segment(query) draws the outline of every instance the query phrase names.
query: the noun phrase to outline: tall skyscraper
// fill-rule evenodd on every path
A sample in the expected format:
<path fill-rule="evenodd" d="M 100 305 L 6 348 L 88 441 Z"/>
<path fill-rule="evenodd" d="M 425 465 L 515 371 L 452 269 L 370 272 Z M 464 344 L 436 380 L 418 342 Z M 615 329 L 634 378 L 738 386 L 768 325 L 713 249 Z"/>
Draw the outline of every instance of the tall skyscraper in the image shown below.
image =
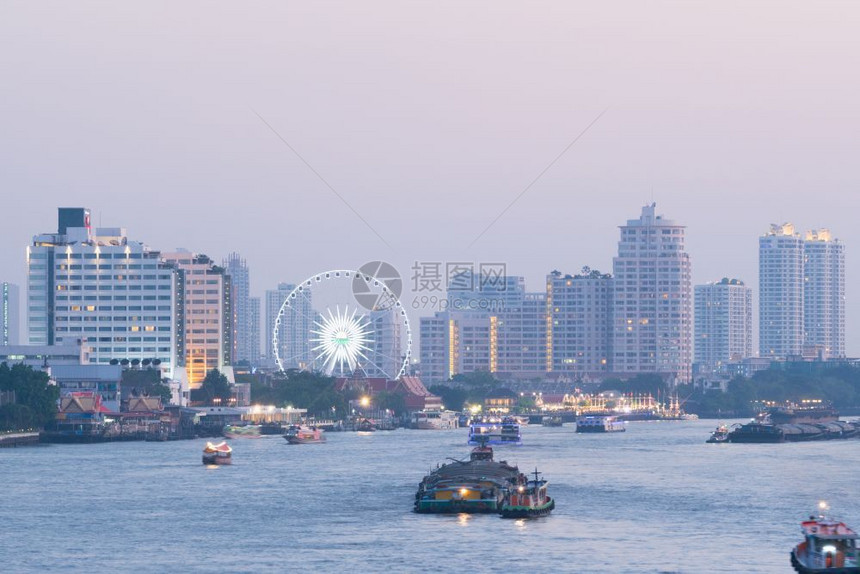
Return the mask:
<path fill-rule="evenodd" d="M 695 362 L 703 365 L 710 369 L 716 369 L 721 365 L 729 361 L 744 359 L 753 356 L 752 328 L 752 290 L 740 280 L 727 278 L 718 282 L 695 286 Z"/>
<path fill-rule="evenodd" d="M 284 368 L 314 369 L 311 339 L 317 314 L 312 305 L 312 292 L 306 288 L 293 302 L 278 324 L 277 319 L 281 307 L 296 286 L 288 283 L 280 283 L 277 289 L 266 291 L 266 322 L 265 333 L 266 347 L 265 354 L 270 365 L 275 366 L 274 341 L 275 328 L 278 330 L 278 352 Z"/>
<path fill-rule="evenodd" d="M 259 351 L 253 348 L 250 300 L 250 275 L 246 260 L 237 253 L 231 253 L 223 260 L 223 266 L 230 277 L 233 299 L 234 341 L 233 358 L 235 362 L 250 363 L 258 359 Z M 259 336 L 256 337 L 257 349 L 259 348 Z"/>
<path fill-rule="evenodd" d="M 618 255 L 613 260 L 613 271 L 615 282 L 613 317 L 613 371 L 620 374 L 651 373 L 659 374 L 673 384 L 689 383 L 692 372 L 692 299 L 691 266 L 689 255 L 685 250 L 685 227 L 656 213 L 656 203 L 643 207 L 640 219 L 628 220 L 627 225 L 621 227 L 621 237 L 618 247 Z"/>
<path fill-rule="evenodd" d="M 224 269 L 218 266 L 207 256 L 186 251 L 161 254 L 162 259 L 182 271 L 185 299 L 185 318 L 184 325 L 185 363 L 189 386 L 197 388 L 211 369 L 223 370 L 231 364 L 233 345 L 233 318 L 231 281 Z"/>
<path fill-rule="evenodd" d="M 547 307 L 549 351 L 547 355 L 547 370 L 578 375 L 593 375 L 609 372 L 612 355 L 612 340 L 614 280 L 611 275 L 584 268 L 583 273 L 571 276 L 555 272 L 547 276 Z"/>
<path fill-rule="evenodd" d="M 781 358 L 800 355 L 804 339 L 803 335 L 804 323 L 803 316 L 804 294 L 804 242 L 791 223 L 780 225 L 772 225 L 769 231 L 759 238 L 759 343 L 760 357 Z"/>
<path fill-rule="evenodd" d="M 182 330 L 184 290 L 180 272 L 171 265 L 163 263 L 158 252 L 150 250 L 142 243 L 130 240 L 122 228 L 91 228 L 88 208 L 59 208 L 58 232 L 37 235 L 28 249 L 27 324 L 29 344 L 36 345 L 74 344 L 82 340 L 90 347 L 89 362 L 108 363 L 114 360 L 147 363 L 155 360 L 167 377 L 179 376 L 176 370 L 184 364 L 184 334 Z"/>
<path fill-rule="evenodd" d="M 20 342 L 20 312 L 19 289 L 17 285 L 6 282 L 0 282 L 0 346 L 18 345 Z"/>
<path fill-rule="evenodd" d="M 249 297 L 249 349 L 251 364 L 255 366 L 260 364 L 261 354 L 261 299 L 258 297 Z"/>
<path fill-rule="evenodd" d="M 845 258 L 843 244 L 826 229 L 807 231 L 804 243 L 803 306 L 804 347 L 822 358 L 845 357 Z"/>

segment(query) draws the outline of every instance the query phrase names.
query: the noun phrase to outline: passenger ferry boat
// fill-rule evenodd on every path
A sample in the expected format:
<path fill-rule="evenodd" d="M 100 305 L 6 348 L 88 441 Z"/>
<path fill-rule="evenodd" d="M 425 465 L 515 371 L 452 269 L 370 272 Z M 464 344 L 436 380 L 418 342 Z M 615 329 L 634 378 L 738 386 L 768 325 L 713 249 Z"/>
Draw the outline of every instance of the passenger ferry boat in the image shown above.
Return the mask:
<path fill-rule="evenodd" d="M 203 451 L 202 460 L 203 464 L 208 465 L 230 465 L 232 461 L 232 448 L 227 443 L 222 441 L 222 443 L 214 444 L 208 441 Z"/>
<path fill-rule="evenodd" d="M 459 428 L 459 417 L 458 413 L 451 411 L 431 411 L 417 411 L 412 414 L 411 423 L 412 428 L 424 430 L 431 430 L 454 429 Z"/>
<path fill-rule="evenodd" d="M 729 428 L 725 425 L 720 425 L 712 432 L 710 437 L 706 441 L 706 443 L 719 443 L 728 442 L 729 434 Z"/>
<path fill-rule="evenodd" d="M 290 444 L 313 444 L 326 442 L 321 429 L 315 426 L 291 425 L 284 435 L 284 439 Z"/>
<path fill-rule="evenodd" d="M 469 431 L 468 444 L 473 445 L 480 445 L 484 444 L 493 445 L 500 445 L 504 444 L 513 445 L 518 445 L 522 444 L 522 439 L 519 422 L 514 417 L 508 417 L 498 418 L 488 417 L 484 418 L 474 419 L 469 426 Z"/>
<path fill-rule="evenodd" d="M 608 415 L 589 415 L 579 417 L 576 422 L 576 433 L 598 433 L 621 432 L 626 431 L 625 422 L 616 416 Z"/>
<path fill-rule="evenodd" d="M 527 518 L 543 516 L 548 514 L 555 508 L 555 501 L 547 495 L 547 481 L 540 478 L 536 468 L 534 473 L 534 480 L 529 480 L 508 491 L 503 502 L 500 513 L 503 518 Z"/>
<path fill-rule="evenodd" d="M 813 515 L 801 523 L 801 530 L 805 539 L 791 551 L 791 563 L 796 572 L 803 574 L 855 574 L 860 573 L 860 558 L 858 558 L 858 534 L 843 523 L 826 517 L 823 512 L 827 510 L 827 504 L 822 502 L 819 506 L 820 513 L 817 518 Z"/>
<path fill-rule="evenodd" d="M 414 511 L 418 513 L 496 513 L 500 511 L 507 492 L 523 484 L 525 479 L 516 466 L 510 466 L 506 461 L 494 462 L 492 447 L 480 446 L 473 449 L 469 461 L 456 460 L 438 467 L 422 479 L 415 496 Z"/>

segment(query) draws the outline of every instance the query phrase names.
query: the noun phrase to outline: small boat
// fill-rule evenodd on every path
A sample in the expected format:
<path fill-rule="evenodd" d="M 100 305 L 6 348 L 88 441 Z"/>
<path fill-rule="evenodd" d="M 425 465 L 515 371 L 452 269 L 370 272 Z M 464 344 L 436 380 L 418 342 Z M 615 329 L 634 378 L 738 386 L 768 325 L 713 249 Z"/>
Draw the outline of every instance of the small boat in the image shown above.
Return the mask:
<path fill-rule="evenodd" d="M 468 445 L 500 445 L 504 444 L 515 445 L 520 445 L 522 441 L 519 422 L 513 417 L 506 417 L 500 418 L 489 417 L 473 419 L 469 427 Z"/>
<path fill-rule="evenodd" d="M 373 421 L 365 418 L 358 422 L 356 426 L 355 425 L 355 430 L 361 432 L 373 432 L 377 430 L 377 428 Z"/>
<path fill-rule="evenodd" d="M 822 513 L 828 509 L 826 503 L 819 504 L 820 516 L 811 515 L 808 520 L 801 522 L 801 528 L 804 538 L 791 552 L 791 563 L 795 571 L 801 574 L 860 574 L 860 558 L 858 558 L 858 534 L 843 523 L 827 517 Z"/>
<path fill-rule="evenodd" d="M 227 465 L 231 464 L 232 448 L 227 443 L 222 441 L 221 443 L 215 444 L 208 441 L 203 451 L 202 460 L 203 464 L 208 465 Z"/>
<path fill-rule="evenodd" d="M 547 495 L 547 481 L 540 478 L 536 468 L 534 473 L 534 480 L 528 480 L 523 484 L 519 484 L 514 488 L 509 490 L 505 497 L 499 512 L 503 518 L 530 518 L 548 515 L 555 508 L 555 501 Z"/>
<path fill-rule="evenodd" d="M 553 415 L 555 416 L 543 416 L 541 420 L 542 426 L 549 427 L 559 427 L 563 425 L 563 421 L 561 416 Z"/>
<path fill-rule="evenodd" d="M 226 425 L 223 430 L 224 436 L 229 439 L 250 438 L 261 438 L 262 434 L 260 425 Z"/>
<path fill-rule="evenodd" d="M 578 418 L 576 422 L 576 433 L 599 433 L 622 432 L 626 430 L 624 421 L 615 416 L 609 415 L 586 415 Z"/>
<path fill-rule="evenodd" d="M 326 442 L 325 438 L 322 434 L 322 430 L 315 426 L 291 425 L 284 435 L 285 440 L 290 444 L 313 444 Z"/>
<path fill-rule="evenodd" d="M 713 431 L 712 431 L 711 435 L 706 441 L 706 443 L 719 443 L 728 442 L 729 434 L 729 428 L 725 425 L 720 425 Z"/>

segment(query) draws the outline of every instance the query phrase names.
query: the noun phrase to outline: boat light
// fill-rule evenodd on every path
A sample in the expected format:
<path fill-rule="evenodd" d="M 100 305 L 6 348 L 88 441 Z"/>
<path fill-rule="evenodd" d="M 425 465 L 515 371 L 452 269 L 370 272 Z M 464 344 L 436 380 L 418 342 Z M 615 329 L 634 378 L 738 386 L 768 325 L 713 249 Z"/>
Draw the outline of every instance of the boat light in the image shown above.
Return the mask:
<path fill-rule="evenodd" d="M 523 486 L 519 486 L 518 489 L 518 490 L 520 493 L 524 492 L 525 488 Z"/>
<path fill-rule="evenodd" d="M 823 510 L 828 510 L 828 506 L 826 501 L 823 500 L 819 502 L 818 506 L 820 510 L 825 511 Z"/>
<path fill-rule="evenodd" d="M 825 553 L 835 553 L 837 548 L 833 545 L 827 545 L 822 547 L 822 551 Z"/>
<path fill-rule="evenodd" d="M 461 488 L 459 492 L 461 496 L 465 496 L 468 492 L 469 491 L 465 488 Z"/>

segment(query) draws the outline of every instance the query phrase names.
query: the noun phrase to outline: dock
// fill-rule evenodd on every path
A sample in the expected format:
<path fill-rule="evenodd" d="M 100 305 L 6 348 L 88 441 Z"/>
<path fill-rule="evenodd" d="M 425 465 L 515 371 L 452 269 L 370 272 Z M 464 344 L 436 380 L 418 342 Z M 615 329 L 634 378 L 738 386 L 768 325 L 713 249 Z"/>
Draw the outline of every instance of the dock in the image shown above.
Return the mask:
<path fill-rule="evenodd" d="M 20 433 L 0 434 L 0 448 L 8 448 L 24 446 L 31 446 L 39 444 L 39 432 L 22 432 Z"/>

